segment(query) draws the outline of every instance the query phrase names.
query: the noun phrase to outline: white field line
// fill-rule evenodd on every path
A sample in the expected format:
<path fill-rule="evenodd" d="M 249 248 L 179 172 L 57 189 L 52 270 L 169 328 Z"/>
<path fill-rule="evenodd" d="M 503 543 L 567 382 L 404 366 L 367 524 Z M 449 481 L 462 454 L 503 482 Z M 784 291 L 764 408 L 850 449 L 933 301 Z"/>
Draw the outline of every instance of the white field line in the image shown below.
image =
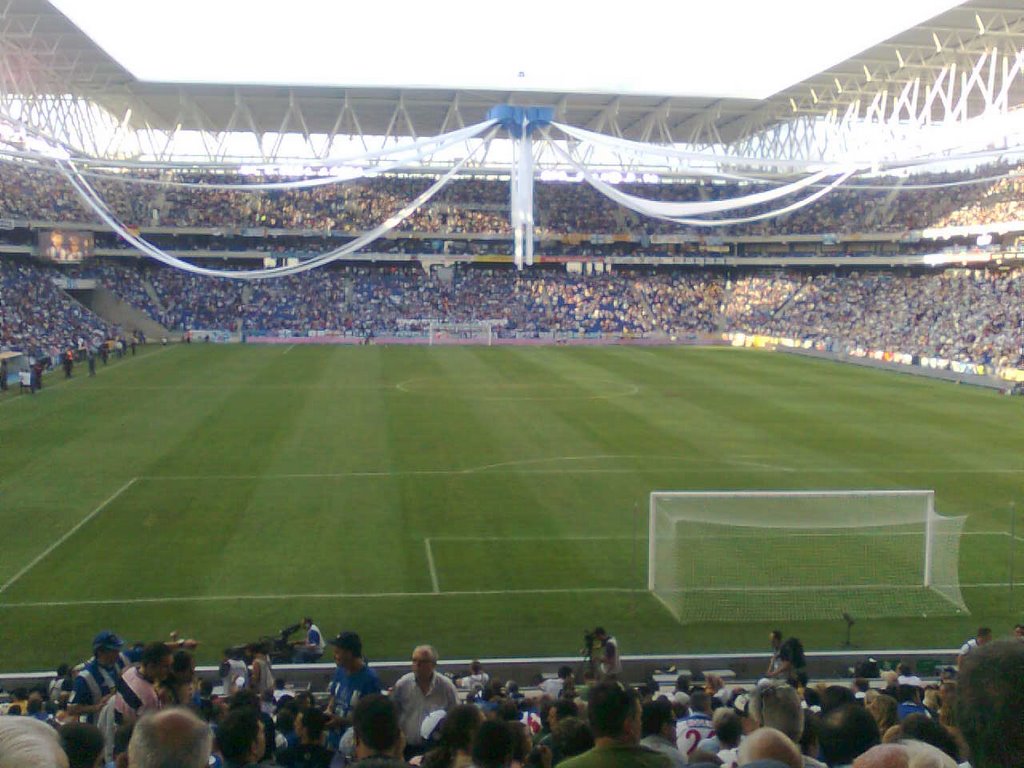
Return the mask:
<path fill-rule="evenodd" d="M 656 592 L 651 592 L 654 596 L 669 613 L 678 624 L 682 625 L 683 623 L 677 611 L 673 609 L 671 605 L 659 594 Z"/>
<path fill-rule="evenodd" d="M 432 536 L 430 540 L 434 542 L 494 542 L 539 541 L 559 542 L 568 541 L 631 541 L 635 539 L 647 539 L 646 531 L 643 536 L 635 537 L 631 535 L 580 535 L 558 536 L 531 535 L 499 536 L 453 535 Z M 759 529 L 747 536 L 733 535 L 706 535 L 696 534 L 687 538 L 700 540 L 713 539 L 729 539 L 736 540 L 754 538 L 761 540 L 775 537 L 765 529 Z M 816 538 L 849 536 L 858 529 L 850 528 L 841 533 L 784 533 L 776 534 L 785 538 L 810 537 Z M 855 533 L 859 536 L 876 537 L 910 536 L 921 537 L 923 532 L 889 531 L 881 531 L 870 533 Z M 1011 536 L 1007 531 L 965 531 L 960 536 Z"/>
<path fill-rule="evenodd" d="M 55 541 L 47 548 L 0 587 L 0 595 L 4 592 L 45 558 L 69 539 L 75 533 L 100 513 L 111 503 L 132 486 L 139 478 L 132 478 L 75 525 Z"/>
<path fill-rule="evenodd" d="M 425 538 L 424 541 L 428 566 L 432 584 L 433 593 L 438 594 L 441 592 L 439 585 L 439 581 L 431 546 L 431 538 Z"/>
<path fill-rule="evenodd" d="M 0 609 L 105 606 L 187 603 L 244 601 L 370 599 L 497 596 L 578 594 L 635 594 L 650 593 L 646 588 L 602 587 L 582 587 L 576 588 L 504 589 L 500 590 L 456 590 L 436 592 L 418 591 L 402 592 L 257 594 L 147 597 L 0 603 Z M 691 590 L 700 592 L 749 591 L 772 592 L 806 590 L 808 587 L 786 587 L 771 586 L 754 589 L 747 587 L 726 587 Z M 1004 588 L 1010 585 L 1006 582 L 979 582 L 961 584 L 960 589 L 987 588 Z M 861 590 L 892 589 L 892 585 L 860 585 L 834 588 Z M 1019 587 L 1024 586 L 1024 581 L 1016 581 L 1012 586 Z"/>
<path fill-rule="evenodd" d="M 492 596 L 516 595 L 581 594 L 626 594 L 647 592 L 647 589 L 612 587 L 558 588 L 479 590 L 457 590 L 437 592 L 423 592 L 332 593 L 219 595 L 151 597 L 143 598 L 49 601 L 9 603 L 0 603 L 0 610 L 14 608 L 35 608 L 118 605 L 129 605 L 203 602 L 294 600 L 331 599 L 361 599 Z"/>
<path fill-rule="evenodd" d="M 383 478 L 408 476 L 453 475 L 465 475 L 486 473 L 536 475 L 569 475 L 664 474 L 673 468 L 636 467 L 576 468 L 524 469 L 509 465 L 485 465 L 476 467 L 459 468 L 376 470 L 360 470 L 341 472 L 306 473 L 251 474 L 182 475 L 154 475 L 140 476 L 138 480 L 155 481 L 190 481 L 325 479 L 364 478 Z M 947 475 L 975 475 L 1024 474 L 1024 468 L 968 469 L 860 469 L 796 468 L 783 469 L 742 464 L 743 470 L 756 473 L 785 471 L 789 473 L 818 474 L 865 474 L 883 471 L 891 475 L 920 475 L 940 472 Z M 723 462 L 725 466 L 717 468 L 686 468 L 687 475 L 712 475 L 735 472 L 735 462 Z"/>
<path fill-rule="evenodd" d="M 282 354 L 282 356 L 287 354 L 294 349 L 296 345 L 292 344 L 287 347 Z"/>

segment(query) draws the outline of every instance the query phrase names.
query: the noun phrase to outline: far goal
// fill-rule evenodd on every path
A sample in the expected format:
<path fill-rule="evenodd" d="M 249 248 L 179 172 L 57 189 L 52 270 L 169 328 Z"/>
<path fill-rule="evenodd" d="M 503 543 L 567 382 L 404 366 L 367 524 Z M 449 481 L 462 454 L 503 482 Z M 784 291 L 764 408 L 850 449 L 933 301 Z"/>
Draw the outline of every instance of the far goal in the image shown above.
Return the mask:
<path fill-rule="evenodd" d="M 505 320 L 488 320 L 461 322 L 432 321 L 428 322 L 428 331 L 429 345 L 481 345 L 492 346 L 495 335 L 495 328 L 505 326 Z"/>
<path fill-rule="evenodd" d="M 875 617 L 934 616 L 968 613 L 959 586 L 959 545 L 965 517 L 942 517 L 935 512 L 933 491 L 846 490 L 840 491 L 654 492 L 650 498 L 648 588 L 680 622 L 757 620 L 762 621 Z"/>

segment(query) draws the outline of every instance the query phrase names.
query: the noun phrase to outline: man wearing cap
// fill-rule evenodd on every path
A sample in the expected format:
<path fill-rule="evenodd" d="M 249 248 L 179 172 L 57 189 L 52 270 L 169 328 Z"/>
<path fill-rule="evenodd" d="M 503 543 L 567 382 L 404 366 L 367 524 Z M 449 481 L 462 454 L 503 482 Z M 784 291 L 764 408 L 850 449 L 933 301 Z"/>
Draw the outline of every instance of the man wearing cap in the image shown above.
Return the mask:
<path fill-rule="evenodd" d="M 339 736 L 351 726 L 351 712 L 361 696 L 381 693 L 382 688 L 378 675 L 363 659 L 361 639 L 357 633 L 346 630 L 328 642 L 333 646 L 333 654 L 337 669 L 328 688 L 330 695 L 326 711 L 328 715 L 328 727 Z"/>
<path fill-rule="evenodd" d="M 449 711 L 459 703 L 456 688 L 450 679 L 436 673 L 437 653 L 433 646 L 423 645 L 415 648 L 412 657 L 413 672 L 408 673 L 396 682 L 391 697 L 398 711 L 399 723 L 407 744 L 406 757 L 421 753 L 425 744 L 420 729 L 430 713 L 439 710 Z"/>
<path fill-rule="evenodd" d="M 117 664 L 123 641 L 112 631 L 103 631 L 94 638 L 93 645 L 94 656 L 84 667 L 75 679 L 73 690 L 68 705 L 68 715 L 72 717 L 84 717 L 86 722 L 94 723 L 98 713 L 114 693 L 119 675 Z"/>

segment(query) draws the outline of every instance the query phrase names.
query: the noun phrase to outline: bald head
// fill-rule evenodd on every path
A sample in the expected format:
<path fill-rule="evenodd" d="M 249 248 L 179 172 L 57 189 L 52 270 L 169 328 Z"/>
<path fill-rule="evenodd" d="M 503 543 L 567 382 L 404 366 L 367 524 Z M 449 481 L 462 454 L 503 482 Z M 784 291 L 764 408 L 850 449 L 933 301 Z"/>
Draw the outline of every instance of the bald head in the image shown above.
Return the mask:
<path fill-rule="evenodd" d="M 768 727 L 762 727 L 753 732 L 740 744 L 739 757 L 739 765 L 742 766 L 760 760 L 774 760 L 782 763 L 792 768 L 802 768 L 803 760 L 799 750 L 792 740 L 779 730 Z"/>
<path fill-rule="evenodd" d="M 0 768 L 68 768 L 68 758 L 60 746 L 57 733 L 54 729 L 39 720 L 29 717 L 0 716 Z"/>
<path fill-rule="evenodd" d="M 129 768 L 164 768 L 171 765 L 182 768 L 203 768 L 208 765 L 211 749 L 212 735 L 208 726 L 187 709 L 171 708 L 144 717 L 136 724 L 128 750 Z"/>
<path fill-rule="evenodd" d="M 858 757 L 853 764 L 853 768 L 956 768 L 956 761 L 934 746 L 915 740 L 908 740 L 903 742 L 875 746 Z"/>

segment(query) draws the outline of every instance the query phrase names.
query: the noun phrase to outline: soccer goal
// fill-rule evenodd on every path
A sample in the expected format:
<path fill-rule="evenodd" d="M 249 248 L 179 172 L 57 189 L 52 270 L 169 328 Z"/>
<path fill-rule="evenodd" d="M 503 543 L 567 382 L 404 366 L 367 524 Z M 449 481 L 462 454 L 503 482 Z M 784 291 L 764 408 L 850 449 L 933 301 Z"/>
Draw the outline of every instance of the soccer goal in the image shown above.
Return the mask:
<path fill-rule="evenodd" d="M 456 322 L 430 321 L 428 326 L 429 340 L 429 345 L 483 345 L 492 346 L 495 333 L 495 326 L 504 325 L 504 320 L 485 320 L 470 322 Z"/>
<path fill-rule="evenodd" d="M 650 496 L 648 588 L 679 621 L 838 619 L 845 613 L 853 617 L 941 616 L 967 612 L 959 586 L 959 545 L 965 517 L 942 517 L 934 511 L 934 491 L 851 491 L 654 492 Z"/>

